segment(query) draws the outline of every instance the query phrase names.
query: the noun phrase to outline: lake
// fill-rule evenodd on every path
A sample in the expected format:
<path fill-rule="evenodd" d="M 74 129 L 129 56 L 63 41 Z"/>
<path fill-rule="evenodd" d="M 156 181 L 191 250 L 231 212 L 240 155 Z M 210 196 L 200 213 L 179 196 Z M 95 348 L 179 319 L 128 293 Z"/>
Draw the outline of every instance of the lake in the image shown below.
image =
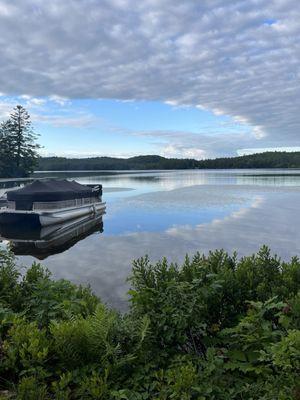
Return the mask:
<path fill-rule="evenodd" d="M 132 260 L 148 254 L 153 262 L 165 256 L 171 261 L 182 262 L 186 254 L 192 255 L 198 251 L 206 253 L 210 250 L 223 248 L 231 253 L 236 250 L 239 256 L 250 254 L 257 251 L 261 245 L 265 244 L 285 260 L 300 253 L 300 170 L 182 170 L 180 171 L 159 171 L 101 172 L 35 173 L 36 177 L 68 177 L 83 183 L 102 183 L 104 190 L 103 198 L 107 203 L 106 214 L 97 221 L 86 221 L 84 226 L 73 226 L 63 233 L 65 240 L 63 246 L 52 231 L 52 245 L 39 254 L 25 246 L 16 246 L 19 262 L 25 268 L 33 262 L 42 259 L 41 263 L 50 270 L 55 278 L 66 278 L 76 283 L 90 284 L 97 295 L 109 304 L 121 310 L 126 310 L 128 284 L 126 280 L 130 273 Z M 0 184 L 0 195 L 11 188 L 27 183 L 23 180 L 11 181 L 1 179 Z M 4 239 L 1 246 L 7 246 L 10 242 Z M 26 236 L 26 230 L 22 234 Z"/>

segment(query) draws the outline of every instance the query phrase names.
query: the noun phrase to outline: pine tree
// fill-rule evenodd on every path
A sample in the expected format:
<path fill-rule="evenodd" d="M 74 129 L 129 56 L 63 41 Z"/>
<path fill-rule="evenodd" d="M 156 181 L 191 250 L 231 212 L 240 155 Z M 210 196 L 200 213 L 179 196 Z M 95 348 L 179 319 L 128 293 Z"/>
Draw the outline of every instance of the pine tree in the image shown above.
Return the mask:
<path fill-rule="evenodd" d="M 14 164 L 13 159 L 11 155 L 13 152 L 13 148 L 12 139 L 10 135 L 9 134 L 9 126 L 8 121 L 4 121 L 6 122 L 1 123 L 0 128 L 0 177 L 10 177 L 14 175 Z"/>
<path fill-rule="evenodd" d="M 17 105 L 6 122 L 2 123 L 0 129 L 0 175 L 6 177 L 14 176 L 15 177 L 24 177 L 31 173 L 36 165 L 38 155 L 37 151 L 40 147 L 35 141 L 38 136 L 33 129 L 29 114 L 21 105 Z"/>

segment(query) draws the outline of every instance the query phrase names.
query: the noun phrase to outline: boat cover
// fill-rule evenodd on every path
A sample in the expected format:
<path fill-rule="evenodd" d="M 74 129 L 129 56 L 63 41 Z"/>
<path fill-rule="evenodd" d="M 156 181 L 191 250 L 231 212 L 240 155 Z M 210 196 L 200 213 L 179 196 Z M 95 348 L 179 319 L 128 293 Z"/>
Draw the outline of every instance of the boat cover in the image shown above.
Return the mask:
<path fill-rule="evenodd" d="M 47 180 L 37 180 L 21 189 L 9 191 L 7 193 L 7 201 L 16 201 L 16 209 L 21 210 L 28 210 L 32 209 L 32 204 L 35 202 L 52 202 L 77 199 L 82 198 L 95 197 L 101 195 L 101 185 L 98 191 L 91 187 L 80 184 L 74 181 L 52 179 Z"/>

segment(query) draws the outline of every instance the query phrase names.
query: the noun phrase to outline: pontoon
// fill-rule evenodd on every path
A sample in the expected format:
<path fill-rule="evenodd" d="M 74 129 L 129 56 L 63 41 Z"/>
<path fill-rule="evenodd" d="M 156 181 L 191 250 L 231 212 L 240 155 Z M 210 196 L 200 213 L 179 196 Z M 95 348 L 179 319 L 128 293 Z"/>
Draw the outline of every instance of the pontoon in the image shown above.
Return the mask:
<path fill-rule="evenodd" d="M 96 215 L 105 211 L 105 204 L 102 200 L 102 185 L 82 185 L 74 181 L 52 179 L 47 180 L 36 180 L 32 183 L 20 189 L 8 191 L 7 196 L 6 205 L 0 209 L 0 224 L 25 224 L 32 227 L 47 226 L 90 215 Z"/>

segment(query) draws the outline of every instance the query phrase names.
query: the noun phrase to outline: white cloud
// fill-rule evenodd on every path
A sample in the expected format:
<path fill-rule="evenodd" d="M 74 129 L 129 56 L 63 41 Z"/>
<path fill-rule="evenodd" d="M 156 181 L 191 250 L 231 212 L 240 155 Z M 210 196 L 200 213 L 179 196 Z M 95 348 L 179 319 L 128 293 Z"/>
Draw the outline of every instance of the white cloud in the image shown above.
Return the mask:
<path fill-rule="evenodd" d="M 102 123 L 102 119 L 101 119 L 92 113 L 79 107 L 72 107 L 70 101 L 56 96 L 51 96 L 48 98 L 43 98 L 39 97 L 37 98 L 27 95 L 23 95 L 11 97 L 0 94 L 0 120 L 4 120 L 8 118 L 16 104 L 21 104 L 27 109 L 34 123 L 38 122 L 56 128 L 68 127 L 75 128 L 88 128 L 97 126 L 97 124 Z"/>
<path fill-rule="evenodd" d="M 47 157 L 58 156 L 72 158 L 81 158 L 102 157 L 106 157 L 127 158 L 136 156 L 136 154 L 132 152 L 123 152 L 105 153 L 102 151 L 98 152 L 92 149 L 87 150 L 83 151 L 79 151 L 76 149 L 65 149 L 60 151 L 56 151 L 55 153 L 47 151 L 47 149 L 40 149 L 39 154 L 43 157 Z"/>
<path fill-rule="evenodd" d="M 32 114 L 32 120 L 42 123 L 48 124 L 56 128 L 66 127 L 81 128 L 88 128 L 94 126 L 97 122 L 97 118 L 94 116 L 89 114 L 73 115 L 74 116 L 66 115 L 61 115 L 53 114 L 55 115 L 45 114 Z"/>
<path fill-rule="evenodd" d="M 67 103 L 68 105 L 68 100 L 67 98 L 55 95 L 51 95 L 50 97 L 49 95 L 49 100 L 54 102 L 62 106 L 66 105 Z"/>
<path fill-rule="evenodd" d="M 185 158 L 202 159 L 208 156 L 205 150 L 199 148 L 195 148 L 186 146 L 186 147 L 178 145 L 175 145 L 169 144 L 161 151 L 161 155 L 172 158 Z"/>
<path fill-rule="evenodd" d="M 11 100 L 0 99 L 0 121 L 6 120 L 9 116 L 12 110 L 15 107 L 15 103 Z"/>
<path fill-rule="evenodd" d="M 14 5 L 11 4 L 11 2 L 0 1 L 0 16 L 3 16 L 8 17 L 14 14 Z"/>
<path fill-rule="evenodd" d="M 198 105 L 217 114 L 229 115 L 238 121 L 253 127 L 253 132 L 248 139 L 252 141 L 251 147 L 290 147 L 299 145 L 300 117 L 299 109 L 300 99 L 300 3 L 296 0 L 204 0 L 200 2 L 185 0 L 178 2 L 171 0 L 146 0 L 139 2 L 132 0 L 119 0 L 109 1 L 83 0 L 79 2 L 54 0 L 47 2 L 40 0 L 17 1 L 0 0 L 0 89 L 7 94 L 25 94 L 31 98 L 47 96 L 63 106 L 69 98 L 111 98 L 123 100 L 156 100 L 175 105 Z"/>
<path fill-rule="evenodd" d="M 246 131 L 239 131 L 237 132 L 229 126 L 226 134 L 217 131 L 209 134 L 204 131 L 197 132 L 177 131 L 145 131 L 131 132 L 131 134 L 141 137 L 150 138 L 160 154 L 167 157 L 190 158 L 202 159 L 205 158 L 213 158 L 219 156 L 224 156 L 229 154 L 236 155 L 235 150 L 242 147 L 251 147 L 254 141 L 256 141 L 254 134 Z"/>
<path fill-rule="evenodd" d="M 29 100 L 31 101 L 30 102 L 32 106 L 40 106 L 46 103 L 46 100 L 45 99 L 37 98 L 33 98 Z"/>

